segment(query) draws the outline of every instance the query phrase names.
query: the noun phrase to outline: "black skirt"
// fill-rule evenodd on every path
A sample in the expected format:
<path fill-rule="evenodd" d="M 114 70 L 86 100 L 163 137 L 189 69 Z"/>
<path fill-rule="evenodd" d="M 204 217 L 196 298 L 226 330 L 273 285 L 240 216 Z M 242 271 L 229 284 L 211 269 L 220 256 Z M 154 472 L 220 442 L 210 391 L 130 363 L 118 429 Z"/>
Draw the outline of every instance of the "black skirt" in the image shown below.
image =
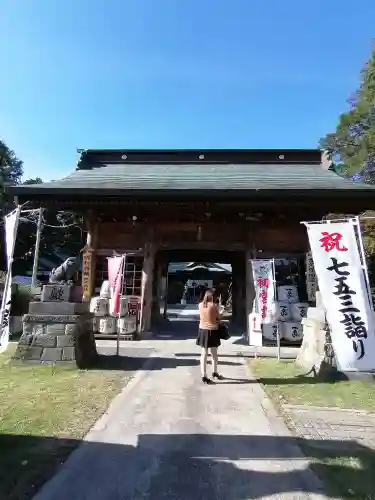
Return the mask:
<path fill-rule="evenodd" d="M 222 344 L 221 343 L 218 330 L 213 330 L 203 329 L 199 328 L 196 343 L 197 346 L 208 348 L 218 347 Z"/>

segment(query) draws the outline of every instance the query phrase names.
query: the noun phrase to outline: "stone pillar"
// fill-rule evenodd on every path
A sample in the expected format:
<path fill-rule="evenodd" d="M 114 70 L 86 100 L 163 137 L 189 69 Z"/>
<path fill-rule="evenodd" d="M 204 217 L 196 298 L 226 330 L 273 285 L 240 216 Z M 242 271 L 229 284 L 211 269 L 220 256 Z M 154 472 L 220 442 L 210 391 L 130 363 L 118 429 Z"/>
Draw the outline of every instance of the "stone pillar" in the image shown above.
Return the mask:
<path fill-rule="evenodd" d="M 302 320 L 303 332 L 303 340 L 296 359 L 296 363 L 302 367 L 315 375 L 319 375 L 328 371 L 336 370 L 334 355 L 327 326 L 326 317 L 326 313 L 321 300 L 320 294 L 317 291 L 317 307 L 309 307 L 307 310 L 307 317 Z"/>
<path fill-rule="evenodd" d="M 72 302 L 70 298 L 72 294 L 72 287 L 68 285 L 44 285 L 40 302 L 31 302 L 29 306 L 29 313 L 23 317 L 23 333 L 19 341 L 14 358 L 25 361 L 48 363 L 75 362 L 79 368 L 86 368 L 92 363 L 97 354 L 93 331 L 93 316 L 89 312 L 88 303 Z"/>
<path fill-rule="evenodd" d="M 154 249 L 154 245 L 151 243 L 147 243 L 145 246 L 143 266 L 142 277 L 142 293 L 141 304 L 140 327 L 140 332 L 146 332 L 150 329 L 151 323 L 152 299 L 153 282 L 154 262 L 155 253 Z"/>
<path fill-rule="evenodd" d="M 87 228 L 87 238 L 85 250 L 83 254 L 82 284 L 83 296 L 83 301 L 89 302 L 94 292 L 95 280 L 96 253 L 98 236 L 98 224 L 91 211 L 87 216 L 86 220 Z"/>

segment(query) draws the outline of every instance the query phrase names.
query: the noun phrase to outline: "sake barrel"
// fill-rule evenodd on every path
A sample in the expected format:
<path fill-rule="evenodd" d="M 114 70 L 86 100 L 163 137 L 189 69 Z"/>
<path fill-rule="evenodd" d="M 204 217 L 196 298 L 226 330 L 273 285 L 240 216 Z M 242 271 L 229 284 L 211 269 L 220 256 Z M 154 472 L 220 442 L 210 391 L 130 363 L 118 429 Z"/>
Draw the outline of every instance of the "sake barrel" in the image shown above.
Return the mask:
<path fill-rule="evenodd" d="M 299 322 L 283 322 L 285 323 L 280 323 L 282 329 L 283 335 L 283 337 L 287 340 L 291 342 L 300 341 L 302 340 L 303 336 L 302 324 Z"/>
<path fill-rule="evenodd" d="M 277 327 L 278 329 L 277 323 L 272 323 L 274 324 L 263 324 L 262 327 L 262 332 L 264 337 L 269 340 L 277 340 Z M 282 331 L 280 327 L 279 326 L 280 340 L 282 337 Z"/>
<path fill-rule="evenodd" d="M 291 319 L 290 304 L 287 302 L 279 302 L 277 303 L 276 304 L 276 316 L 278 320 L 283 321 L 287 321 Z"/>
<path fill-rule="evenodd" d="M 294 303 L 290 304 L 291 318 L 292 320 L 300 322 L 301 320 L 307 316 L 307 313 L 308 303 L 304 303 L 296 302 L 298 303 Z"/>
<path fill-rule="evenodd" d="M 100 290 L 100 297 L 106 298 L 110 298 L 111 293 L 110 292 L 109 280 L 104 280 L 102 284 Z"/>
<path fill-rule="evenodd" d="M 136 320 L 128 317 L 120 317 L 118 320 L 118 330 L 120 334 L 125 335 L 123 334 L 128 334 L 135 333 L 136 331 Z"/>
<path fill-rule="evenodd" d="M 109 314 L 116 317 L 121 316 L 126 316 L 128 313 L 128 297 L 126 296 L 122 296 L 118 299 L 119 301 L 119 310 L 115 312 L 115 299 L 112 297 L 109 301 Z"/>
<path fill-rule="evenodd" d="M 120 304 L 119 313 L 120 317 L 122 317 L 127 316 L 129 311 L 128 310 L 129 299 L 128 296 L 121 296 L 120 299 Z"/>
<path fill-rule="evenodd" d="M 117 333 L 116 332 L 117 322 L 115 317 L 107 316 L 109 317 L 101 317 L 99 323 L 99 331 L 101 334 L 105 334 L 109 335 Z"/>
<path fill-rule="evenodd" d="M 100 318 L 98 317 L 93 317 L 92 321 L 93 327 L 93 332 L 96 333 L 99 331 L 99 326 Z"/>
<path fill-rule="evenodd" d="M 291 303 L 298 302 L 299 299 L 298 294 L 297 286 L 295 285 L 284 285 L 286 286 L 281 286 L 277 287 L 278 295 L 278 300 L 281 302 L 287 302 Z"/>
<path fill-rule="evenodd" d="M 108 313 L 109 301 L 107 298 L 99 297 L 93 297 L 90 302 L 90 312 L 99 317 L 106 316 Z"/>

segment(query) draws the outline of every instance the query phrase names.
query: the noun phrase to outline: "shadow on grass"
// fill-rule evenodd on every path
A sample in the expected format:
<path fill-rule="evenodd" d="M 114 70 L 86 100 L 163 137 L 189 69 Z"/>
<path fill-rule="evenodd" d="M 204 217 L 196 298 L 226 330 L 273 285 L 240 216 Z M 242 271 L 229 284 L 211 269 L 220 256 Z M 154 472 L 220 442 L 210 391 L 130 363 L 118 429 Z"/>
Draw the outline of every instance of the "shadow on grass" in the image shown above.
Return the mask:
<path fill-rule="evenodd" d="M 323 494 L 321 484 L 311 472 L 317 473 L 325 481 L 325 491 L 328 497 L 358 500 L 375 497 L 375 455 L 373 451 L 353 441 L 319 441 L 276 436 L 213 435 L 203 434 L 141 434 L 134 445 L 87 441 L 62 465 L 71 451 L 81 443 L 77 440 L 30 436 L 0 435 L 0 498 L 6 500 L 28 500 L 36 493 L 42 484 L 60 468 L 60 472 L 40 492 L 34 500 L 49 500 L 124 499 L 165 500 L 169 498 L 217 500 L 232 499 L 241 500 L 256 499 L 293 493 L 299 493 L 303 499 L 309 494 Z M 304 460 L 300 448 L 312 459 L 310 464 Z"/>
<path fill-rule="evenodd" d="M 325 372 L 314 376 L 312 372 L 308 374 L 303 374 L 285 378 L 281 377 L 255 377 L 254 383 L 258 382 L 266 386 L 269 385 L 297 385 L 304 384 L 313 385 L 322 383 L 329 384 L 333 384 L 349 380 L 346 374 L 336 371 L 327 369 Z M 219 365 L 233 364 L 236 365 L 242 364 L 239 362 L 230 363 L 232 362 L 226 360 L 226 358 L 242 358 L 241 354 L 236 355 L 219 355 Z M 189 358 L 200 356 L 196 353 L 174 353 L 177 358 Z M 294 363 L 294 360 L 290 359 L 291 360 L 283 360 L 282 363 Z"/>

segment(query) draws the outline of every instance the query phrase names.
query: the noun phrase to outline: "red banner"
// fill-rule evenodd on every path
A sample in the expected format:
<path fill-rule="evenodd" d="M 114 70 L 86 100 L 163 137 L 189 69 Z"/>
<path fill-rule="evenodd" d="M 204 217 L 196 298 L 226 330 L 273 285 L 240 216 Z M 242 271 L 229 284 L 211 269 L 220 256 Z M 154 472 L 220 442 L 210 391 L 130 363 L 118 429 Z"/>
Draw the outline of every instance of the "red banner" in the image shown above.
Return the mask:
<path fill-rule="evenodd" d="M 124 267 L 125 256 L 116 256 L 108 258 L 108 278 L 111 295 L 112 302 L 111 309 L 111 314 L 118 314 L 120 307 L 121 281 L 122 283 L 123 265 Z"/>

